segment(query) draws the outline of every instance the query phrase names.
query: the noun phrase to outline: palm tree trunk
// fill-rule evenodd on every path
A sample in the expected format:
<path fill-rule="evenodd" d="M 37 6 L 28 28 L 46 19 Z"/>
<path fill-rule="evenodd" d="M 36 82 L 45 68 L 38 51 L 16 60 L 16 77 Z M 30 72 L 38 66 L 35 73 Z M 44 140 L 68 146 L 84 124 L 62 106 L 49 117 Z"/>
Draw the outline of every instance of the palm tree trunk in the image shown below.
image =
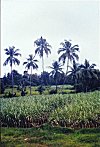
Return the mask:
<path fill-rule="evenodd" d="M 68 57 L 67 64 L 66 75 L 67 75 L 69 63 L 69 59 Z M 66 79 L 66 76 L 65 76 L 62 87 L 62 91 L 63 90 Z"/>
<path fill-rule="evenodd" d="M 56 77 L 56 82 L 55 80 L 56 86 L 56 94 L 57 92 L 57 74 Z"/>
<path fill-rule="evenodd" d="M 41 82 L 41 86 L 44 82 L 44 60 L 42 55 L 42 68 L 43 72 Z"/>
<path fill-rule="evenodd" d="M 12 65 L 11 66 L 11 71 L 12 83 L 12 97 L 14 93 L 13 86 L 13 76 Z"/>
<path fill-rule="evenodd" d="M 57 85 L 57 79 L 56 82 L 56 94 L 57 92 L 57 88 L 58 90 Z"/>
<path fill-rule="evenodd" d="M 68 57 L 67 64 L 66 75 L 67 75 L 69 63 L 69 59 Z"/>
<path fill-rule="evenodd" d="M 76 91 L 76 90 L 77 78 L 78 77 L 74 76 L 74 81 L 75 93 Z"/>
<path fill-rule="evenodd" d="M 66 75 L 67 76 L 68 69 L 69 63 L 69 59 L 68 57 L 67 64 Z M 66 76 L 63 83 L 64 86 L 66 80 Z"/>
<path fill-rule="evenodd" d="M 32 72 L 32 68 L 31 66 L 31 70 L 30 81 L 30 96 L 31 94 L 31 82 Z"/>
<path fill-rule="evenodd" d="M 44 60 L 42 55 L 42 69 L 44 73 Z"/>

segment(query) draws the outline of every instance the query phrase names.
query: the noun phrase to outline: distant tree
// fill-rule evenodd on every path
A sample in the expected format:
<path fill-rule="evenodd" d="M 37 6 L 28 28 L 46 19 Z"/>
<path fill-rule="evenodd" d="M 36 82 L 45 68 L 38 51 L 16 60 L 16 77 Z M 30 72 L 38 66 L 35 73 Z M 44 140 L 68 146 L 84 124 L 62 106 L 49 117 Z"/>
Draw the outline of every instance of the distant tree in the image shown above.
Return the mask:
<path fill-rule="evenodd" d="M 45 85 L 49 85 L 50 84 L 49 77 L 49 73 L 45 71 L 42 73 L 41 74 L 41 82 L 42 80 L 41 85 L 43 83 Z"/>
<path fill-rule="evenodd" d="M 37 86 L 40 85 L 40 81 L 39 77 L 36 73 L 32 75 L 32 79 L 33 83 L 32 84 L 33 86 Z"/>
<path fill-rule="evenodd" d="M 18 73 L 18 71 L 17 70 L 13 70 L 14 82 L 15 85 L 19 85 L 20 83 L 21 78 L 22 80 L 22 75 Z"/>
<path fill-rule="evenodd" d="M 38 91 L 40 95 L 42 94 L 45 89 L 41 84 L 36 90 L 37 91 Z"/>
<path fill-rule="evenodd" d="M 59 43 L 63 46 L 60 48 L 59 47 L 58 54 L 62 53 L 60 57 L 59 56 L 59 61 L 60 61 L 64 62 L 62 63 L 65 64 L 67 58 L 67 62 L 66 75 L 68 71 L 69 63 L 70 61 L 74 61 L 79 59 L 78 54 L 77 56 L 76 51 L 79 51 L 79 46 L 77 45 L 72 46 L 72 43 L 70 41 L 64 40 L 64 44 L 63 42 Z"/>
<path fill-rule="evenodd" d="M 13 89 L 14 84 L 13 83 L 13 71 L 12 70 L 13 64 L 15 64 L 19 65 L 20 63 L 20 62 L 16 57 L 20 55 L 21 57 L 21 55 L 22 54 L 18 53 L 19 49 L 15 49 L 15 48 L 13 45 L 11 48 L 10 46 L 7 50 L 7 48 L 3 50 L 5 50 L 5 53 L 8 57 L 6 60 L 3 65 L 6 66 L 9 62 L 11 69 L 12 83 L 12 96 L 14 94 Z"/>
<path fill-rule="evenodd" d="M 59 80 L 58 74 L 63 72 L 61 67 L 63 66 L 57 61 L 55 61 L 51 64 L 53 65 L 48 67 L 52 69 L 53 70 L 49 73 L 52 74 L 53 77 L 55 81 L 56 88 L 56 92 L 57 94 L 57 90 L 58 78 Z"/>
<path fill-rule="evenodd" d="M 89 89 L 92 91 L 98 89 L 96 90 L 100 90 L 100 73 L 99 69 L 94 69 L 94 74 L 96 74 L 96 78 L 95 76 L 91 77 L 93 78 L 89 80 Z"/>
<path fill-rule="evenodd" d="M 22 75 L 17 72 L 19 71 L 15 70 L 12 70 L 13 74 L 13 79 L 14 83 L 13 84 L 18 86 L 19 85 L 22 78 Z M 12 83 L 12 77 L 11 73 L 7 73 L 7 74 L 3 76 L 3 80 L 5 87 L 11 87 Z"/>
<path fill-rule="evenodd" d="M 49 45 L 49 43 L 45 40 L 47 39 L 43 39 L 42 35 L 41 38 L 36 40 L 34 43 L 37 47 L 35 51 L 35 54 L 37 54 L 41 57 L 39 58 L 42 58 L 42 69 L 44 73 L 44 52 L 47 56 L 48 58 L 48 54 L 51 53 L 50 47 L 51 49 L 51 45 Z"/>
<path fill-rule="evenodd" d="M 37 62 L 38 62 L 35 58 L 34 60 L 35 56 L 34 56 L 32 54 L 28 56 L 30 57 L 26 59 L 28 60 L 22 64 L 25 65 L 26 63 L 26 67 L 24 67 L 31 70 L 30 79 L 30 96 L 31 94 L 31 84 L 32 80 L 31 82 L 32 72 L 32 68 L 33 70 L 38 68 Z"/>
<path fill-rule="evenodd" d="M 5 89 L 3 79 L 4 78 L 0 78 L 0 94 L 4 94 Z"/>
<path fill-rule="evenodd" d="M 7 73 L 7 76 L 6 73 L 3 77 L 3 80 L 5 87 L 13 85 L 12 84 L 11 77 L 11 73 Z"/>

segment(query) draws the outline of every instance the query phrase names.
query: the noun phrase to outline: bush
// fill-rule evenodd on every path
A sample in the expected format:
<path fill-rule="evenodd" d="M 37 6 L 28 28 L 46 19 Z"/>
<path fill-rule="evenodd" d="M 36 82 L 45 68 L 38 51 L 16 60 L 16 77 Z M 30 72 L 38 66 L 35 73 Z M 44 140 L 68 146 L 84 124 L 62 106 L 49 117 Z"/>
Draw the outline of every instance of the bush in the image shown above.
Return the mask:
<path fill-rule="evenodd" d="M 4 93 L 6 94 L 2 97 L 7 98 L 16 97 L 16 92 L 13 94 L 9 92 L 10 93 Z"/>
<path fill-rule="evenodd" d="M 78 92 L 83 92 L 84 90 L 83 91 L 83 86 L 81 82 L 80 84 L 78 84 L 74 85 L 74 87 L 77 93 Z"/>
<path fill-rule="evenodd" d="M 24 96 L 29 93 L 23 90 L 21 92 L 21 96 Z"/>
<path fill-rule="evenodd" d="M 50 94 L 56 94 L 57 93 L 56 90 L 52 89 L 54 90 L 50 90 L 49 93 Z"/>
<path fill-rule="evenodd" d="M 35 91 L 38 91 L 41 95 L 45 89 L 42 85 L 38 87 Z"/>
<path fill-rule="evenodd" d="M 4 94 L 5 89 L 3 80 L 0 78 L 0 94 Z"/>

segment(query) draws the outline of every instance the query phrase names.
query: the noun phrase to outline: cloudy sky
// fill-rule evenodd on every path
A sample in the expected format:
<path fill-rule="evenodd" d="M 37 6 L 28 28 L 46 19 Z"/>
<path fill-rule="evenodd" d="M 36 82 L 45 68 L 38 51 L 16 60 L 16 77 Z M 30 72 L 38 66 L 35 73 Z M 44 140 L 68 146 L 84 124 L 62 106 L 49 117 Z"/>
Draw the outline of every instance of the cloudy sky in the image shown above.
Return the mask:
<path fill-rule="evenodd" d="M 84 63 L 84 60 L 87 59 L 92 63 L 93 63 L 97 64 L 97 68 L 100 68 L 99 63 L 100 65 L 100 11 L 99 6 L 100 8 L 100 1 L 98 0 L 62 0 L 2 0 L 1 5 L 1 46 L 1 74 L 2 76 L 7 73 L 10 72 L 10 67 L 9 65 L 5 67 L 2 66 L 7 57 L 5 54 L 4 49 L 9 47 L 10 46 L 15 46 L 15 47 L 20 49 L 20 53 L 23 55 L 19 58 L 21 62 L 19 66 L 16 66 L 12 68 L 19 70 L 17 71 L 22 74 L 25 69 L 23 66 L 23 62 L 25 61 L 29 54 L 34 54 L 35 49 L 34 45 L 34 41 L 42 36 L 43 36 L 52 47 L 51 51 L 52 53 L 47 59 L 45 55 L 45 70 L 49 70 L 48 68 L 52 63 L 54 61 L 58 59 L 57 49 L 62 46 L 60 46 L 60 43 L 64 41 L 64 39 L 68 40 L 72 40 L 72 44 L 78 44 L 80 48 L 80 52 L 79 55 L 80 59 L 79 60 L 80 63 Z M 40 73 L 42 69 L 41 68 L 41 60 L 39 57 L 35 57 L 39 60 L 39 68 L 37 72 Z M 36 72 L 35 70 L 34 73 Z"/>

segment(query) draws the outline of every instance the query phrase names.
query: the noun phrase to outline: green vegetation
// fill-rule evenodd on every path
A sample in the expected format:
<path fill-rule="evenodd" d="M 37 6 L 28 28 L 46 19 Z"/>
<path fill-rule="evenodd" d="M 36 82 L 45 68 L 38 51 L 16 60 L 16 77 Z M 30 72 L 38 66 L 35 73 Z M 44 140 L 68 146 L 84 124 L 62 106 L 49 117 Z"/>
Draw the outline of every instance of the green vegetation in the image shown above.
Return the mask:
<path fill-rule="evenodd" d="M 46 123 L 50 124 L 53 126 L 58 126 L 76 128 L 88 128 L 99 127 L 100 123 L 99 121 L 100 113 L 100 92 L 98 91 L 94 91 L 96 92 L 86 93 L 71 94 L 65 95 L 60 94 L 52 95 L 39 95 L 31 96 L 19 97 L 11 98 L 7 99 L 1 98 L 1 120 L 2 126 L 15 127 L 31 127 L 40 126 Z"/>
<path fill-rule="evenodd" d="M 57 90 L 58 89 L 57 93 L 60 94 L 64 93 L 63 94 L 73 93 L 76 91 L 72 88 L 74 87 L 70 85 L 64 85 L 63 87 L 63 91 L 62 89 L 62 85 L 58 85 L 58 86 Z M 41 88 L 43 94 L 45 95 L 49 95 L 51 91 L 56 91 L 56 86 L 54 85 L 50 86 L 42 86 L 42 90 Z M 39 95 L 40 94 L 39 90 L 40 91 L 41 86 L 32 86 L 31 89 L 31 95 Z M 0 97 L 6 97 L 4 98 L 10 97 L 9 94 L 10 92 L 11 94 L 12 89 L 10 88 L 6 88 L 4 92 L 4 94 L 0 94 Z M 16 93 L 16 97 L 22 96 L 21 95 L 22 88 L 21 90 L 15 85 L 13 89 L 13 92 Z M 25 89 L 26 95 L 29 96 L 30 94 L 30 86 L 26 86 Z"/>
<path fill-rule="evenodd" d="M 72 129 L 57 127 L 52 127 L 48 125 L 45 125 L 39 128 L 5 128 L 1 128 L 1 147 L 5 147 L 3 146 L 10 147 L 24 147 L 22 146 L 29 147 L 100 147 L 100 128 L 96 129 L 81 129 L 77 131 L 72 130 Z"/>
<path fill-rule="evenodd" d="M 52 67 L 50 66 L 52 70 L 51 73 L 44 71 L 44 52 L 48 56 L 51 51 L 51 46 L 41 35 L 41 38 L 36 40 L 33 45 L 36 45 L 35 53 L 34 57 L 30 53 L 28 60 L 22 64 L 26 64 L 26 68 L 31 70 L 31 74 L 28 74 L 28 71 L 24 71 L 24 75 L 19 74 L 16 70 L 13 70 L 13 63 L 19 65 L 20 61 L 16 57 L 22 54 L 18 53 L 19 49 L 15 50 L 14 46 L 5 49 L 5 53 L 8 57 L 4 63 L 4 65 L 10 64 L 11 69 L 11 73 L 9 73 L 2 78 L 0 78 L 0 83 L 1 87 L 0 91 L 1 103 L 1 133 L 2 137 L 1 146 L 3 147 L 7 146 L 8 147 L 16 146 L 25 147 L 85 147 L 100 147 L 100 91 L 96 91 L 100 89 L 100 70 L 93 68 L 97 65 L 93 64 L 90 64 L 86 58 L 84 64 L 75 63 L 79 58 L 77 51 L 79 51 L 79 46 L 77 45 L 72 46 L 72 42 L 66 40 L 60 44 L 62 47 L 58 49 L 58 53 L 61 56 L 52 63 Z M 39 55 L 42 60 L 42 68 L 43 72 L 39 75 L 35 74 L 32 74 L 32 69 L 37 69 L 38 65 L 36 64 L 37 60 L 33 58 L 35 58 L 37 54 Z M 66 73 L 64 73 L 62 67 L 66 62 Z M 72 65 L 68 66 L 71 61 Z M 79 92 L 86 92 L 84 93 L 77 93 Z M 69 68 L 71 69 L 69 72 Z M 71 85 L 73 86 L 66 86 Z M 7 128 L 12 127 L 14 128 Z"/>

